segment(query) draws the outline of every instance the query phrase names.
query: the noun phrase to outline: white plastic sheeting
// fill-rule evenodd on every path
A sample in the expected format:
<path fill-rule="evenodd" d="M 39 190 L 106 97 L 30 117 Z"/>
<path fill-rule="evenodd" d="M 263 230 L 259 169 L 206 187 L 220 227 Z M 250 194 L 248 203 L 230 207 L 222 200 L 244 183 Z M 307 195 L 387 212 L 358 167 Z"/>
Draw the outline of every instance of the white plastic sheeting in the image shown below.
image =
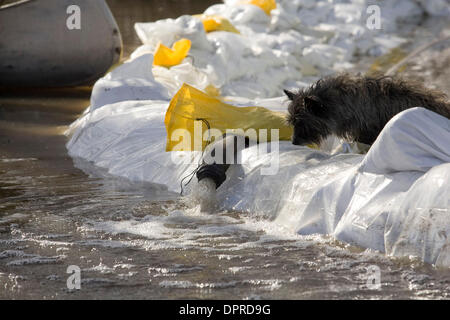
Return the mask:
<path fill-rule="evenodd" d="M 266 98 L 280 95 L 283 88 L 303 86 L 314 80 L 314 76 L 346 68 L 352 56 L 358 52 L 370 54 L 385 50 L 403 41 L 389 33 L 394 23 L 401 23 L 424 12 L 435 12 L 437 7 L 410 0 L 382 2 L 382 6 L 391 6 L 390 20 L 385 17 L 387 30 L 373 32 L 363 27 L 365 20 L 362 15 L 369 2 L 362 1 L 351 2 L 295 0 L 291 1 L 277 1 L 278 6 L 270 17 L 257 7 L 249 5 L 237 5 L 230 1 L 209 8 L 206 12 L 225 16 L 241 31 L 242 35 L 220 32 L 205 34 L 200 22 L 189 16 L 136 25 L 136 31 L 145 44 L 133 53 L 132 59 L 98 81 L 94 88 L 89 109 L 70 128 L 72 136 L 67 146 L 71 156 L 85 159 L 115 175 L 135 181 L 146 181 L 162 184 L 174 191 L 180 191 L 180 181 L 197 166 L 200 153 L 165 152 L 166 133 L 163 120 L 170 99 L 184 81 L 200 89 L 214 84 L 235 105 L 261 105 L 277 111 L 286 109 L 286 98 Z M 338 239 L 361 246 L 378 250 L 394 255 L 415 255 L 428 262 L 448 267 L 450 263 L 450 203 L 450 137 L 449 120 L 421 108 L 417 108 L 401 114 L 392 120 L 366 156 L 355 154 L 331 154 L 283 142 L 270 144 L 271 152 L 260 156 L 257 146 L 242 151 L 243 164 L 229 168 L 227 181 L 218 189 L 217 200 L 221 208 L 247 211 L 264 216 L 300 234 L 331 234 Z M 152 67 L 153 53 L 158 40 L 169 46 L 183 36 L 193 41 L 190 55 L 181 65 L 170 68 Z M 277 166 L 277 174 L 261 175 L 260 168 Z M 331 140 L 327 149 L 335 149 L 336 141 Z M 190 188 L 197 185 L 194 178 Z"/>
<path fill-rule="evenodd" d="M 279 224 L 299 234 L 331 234 L 337 239 L 360 246 L 399 256 L 417 256 L 428 262 L 450 267 L 450 120 L 423 108 L 414 108 L 399 114 L 389 122 L 366 156 L 350 154 L 331 155 L 306 148 L 293 146 L 282 142 L 279 147 L 279 169 L 276 175 L 262 175 L 259 169 L 270 164 L 277 155 L 272 153 L 258 159 L 256 147 L 242 151 L 243 165 L 231 168 L 228 173 L 229 179 L 224 184 L 218 198 L 225 208 L 255 212 L 271 217 Z"/>
<path fill-rule="evenodd" d="M 202 74 L 209 83 L 220 89 L 223 95 L 266 98 L 280 95 L 284 88 L 300 87 L 317 79 L 319 75 L 329 74 L 337 70 L 345 70 L 352 67 L 351 60 L 354 55 L 377 55 L 382 54 L 406 41 L 393 33 L 399 25 L 418 18 L 425 12 L 421 5 L 412 0 L 389 1 L 377 2 L 381 9 L 380 30 L 371 30 L 366 25 L 370 15 L 366 11 L 371 2 L 367 1 L 307 1 L 277 0 L 277 8 L 272 11 L 270 17 L 257 6 L 239 3 L 242 1 L 227 1 L 223 4 L 214 5 L 206 10 L 205 14 L 225 16 L 242 34 L 219 32 L 205 33 L 200 20 L 190 16 L 183 16 L 176 19 L 167 19 L 149 23 L 136 23 L 135 29 L 143 44 L 132 57 L 148 52 L 153 53 L 159 41 L 168 47 L 181 38 L 189 38 L 193 44 L 186 62 L 193 63 L 198 73 Z M 164 77 L 167 73 L 163 68 L 157 68 L 154 72 L 155 78 Z"/>
<path fill-rule="evenodd" d="M 146 54 L 134 60 L 133 63 L 126 63 L 118 67 L 96 82 L 92 91 L 90 109 L 92 111 L 106 105 L 122 101 L 133 100 L 170 100 L 170 96 L 167 89 L 158 82 L 155 81 L 152 72 L 152 66 L 150 62 L 154 60 L 152 54 Z"/>

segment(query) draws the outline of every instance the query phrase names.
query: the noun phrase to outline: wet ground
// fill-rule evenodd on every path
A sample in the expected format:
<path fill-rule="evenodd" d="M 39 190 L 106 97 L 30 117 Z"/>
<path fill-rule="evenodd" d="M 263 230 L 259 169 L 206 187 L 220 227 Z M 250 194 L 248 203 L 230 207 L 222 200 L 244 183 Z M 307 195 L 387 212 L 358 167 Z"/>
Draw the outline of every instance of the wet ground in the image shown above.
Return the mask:
<path fill-rule="evenodd" d="M 250 213 L 228 212 L 208 215 L 188 206 L 175 194 L 168 192 L 162 186 L 150 184 L 136 184 L 114 177 L 77 159 L 71 159 L 65 150 L 66 137 L 62 134 L 89 104 L 90 91 L 85 88 L 65 90 L 0 90 L 0 299 L 182 299 L 369 299 L 450 298 L 450 271 L 437 269 L 412 258 L 393 258 L 368 250 L 352 247 L 323 236 L 299 236 L 284 232 L 270 221 L 256 218 Z M 124 1 L 109 1 L 121 27 L 129 53 L 136 44 L 132 29 L 125 27 L 131 19 L 146 21 L 162 18 L 171 10 L 171 17 L 200 12 L 210 4 L 205 1 L 200 7 L 197 1 L 168 1 L 158 5 L 156 1 L 132 1 L 139 5 L 127 6 Z M 67 288 L 68 269 L 73 264 L 81 269 L 81 290 L 71 290 Z M 373 265 L 380 269 L 380 289 L 371 279 Z"/>

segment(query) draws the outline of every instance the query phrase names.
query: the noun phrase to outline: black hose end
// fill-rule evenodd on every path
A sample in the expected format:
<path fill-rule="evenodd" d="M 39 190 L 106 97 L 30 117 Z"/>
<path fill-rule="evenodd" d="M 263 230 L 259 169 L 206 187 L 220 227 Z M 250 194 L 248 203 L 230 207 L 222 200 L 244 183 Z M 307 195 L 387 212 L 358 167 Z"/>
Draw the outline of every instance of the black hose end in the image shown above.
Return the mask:
<path fill-rule="evenodd" d="M 216 186 L 216 190 L 226 179 L 226 170 L 228 169 L 229 165 L 223 164 L 217 164 L 213 163 L 215 164 L 206 164 L 202 165 L 198 171 L 197 170 L 196 175 L 199 182 L 205 178 L 209 178 L 211 179 L 215 182 Z"/>

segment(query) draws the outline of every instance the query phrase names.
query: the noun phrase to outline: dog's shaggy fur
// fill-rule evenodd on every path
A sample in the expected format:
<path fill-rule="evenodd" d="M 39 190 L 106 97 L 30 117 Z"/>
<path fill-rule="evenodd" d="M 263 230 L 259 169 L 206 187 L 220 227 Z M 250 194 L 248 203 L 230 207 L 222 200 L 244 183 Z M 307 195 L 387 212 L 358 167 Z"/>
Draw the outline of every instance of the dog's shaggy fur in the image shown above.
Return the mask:
<path fill-rule="evenodd" d="M 387 122 L 394 116 L 404 110 L 415 107 L 423 107 L 450 118 L 450 105 L 446 100 L 446 94 L 426 88 L 419 83 L 407 81 L 393 77 L 379 77 L 375 78 L 344 74 L 325 78 L 318 81 L 310 87 L 295 93 L 285 90 L 286 94 L 291 101 L 288 108 L 287 122 L 294 127 L 294 133 L 292 139 L 293 144 L 319 143 L 331 133 L 351 141 L 356 141 L 371 145 L 375 140 Z"/>

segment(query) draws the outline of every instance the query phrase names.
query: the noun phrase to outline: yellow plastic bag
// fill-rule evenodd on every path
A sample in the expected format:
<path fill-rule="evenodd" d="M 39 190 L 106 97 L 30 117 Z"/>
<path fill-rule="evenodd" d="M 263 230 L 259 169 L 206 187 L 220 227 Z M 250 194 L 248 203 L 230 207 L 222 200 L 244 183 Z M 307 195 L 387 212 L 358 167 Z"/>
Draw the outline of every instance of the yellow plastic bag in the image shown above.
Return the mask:
<path fill-rule="evenodd" d="M 270 15 L 271 11 L 274 9 L 276 9 L 276 1 L 274 0 L 247 0 L 242 3 L 255 5 L 259 7 L 268 15 Z"/>
<path fill-rule="evenodd" d="M 267 141 L 272 141 L 271 129 L 278 129 L 279 136 L 279 140 L 290 140 L 293 131 L 291 127 L 287 125 L 284 113 L 274 112 L 268 109 L 261 107 L 237 107 L 224 103 L 218 99 L 210 96 L 186 84 L 184 84 L 176 94 L 171 101 L 165 116 L 165 123 L 167 134 L 167 138 L 166 151 L 201 151 L 206 147 L 208 139 L 208 133 L 204 134 L 209 128 L 218 130 L 221 135 L 232 129 L 234 134 L 241 134 L 240 129 L 247 135 L 247 129 L 255 129 L 257 138 L 265 139 L 264 132 L 267 132 Z M 263 131 L 260 129 L 267 129 Z"/>
<path fill-rule="evenodd" d="M 199 19 L 202 21 L 205 31 L 205 32 L 222 31 L 232 32 L 235 33 L 240 34 L 240 32 L 232 25 L 230 21 L 223 17 L 216 15 L 210 15 L 200 14 L 198 15 L 197 15 L 192 16 Z"/>
<path fill-rule="evenodd" d="M 163 66 L 168 68 L 172 66 L 180 64 L 187 55 L 191 47 L 191 40 L 183 38 L 173 44 L 172 49 L 169 48 L 160 43 L 158 45 L 155 52 L 154 57 L 153 65 Z"/>

